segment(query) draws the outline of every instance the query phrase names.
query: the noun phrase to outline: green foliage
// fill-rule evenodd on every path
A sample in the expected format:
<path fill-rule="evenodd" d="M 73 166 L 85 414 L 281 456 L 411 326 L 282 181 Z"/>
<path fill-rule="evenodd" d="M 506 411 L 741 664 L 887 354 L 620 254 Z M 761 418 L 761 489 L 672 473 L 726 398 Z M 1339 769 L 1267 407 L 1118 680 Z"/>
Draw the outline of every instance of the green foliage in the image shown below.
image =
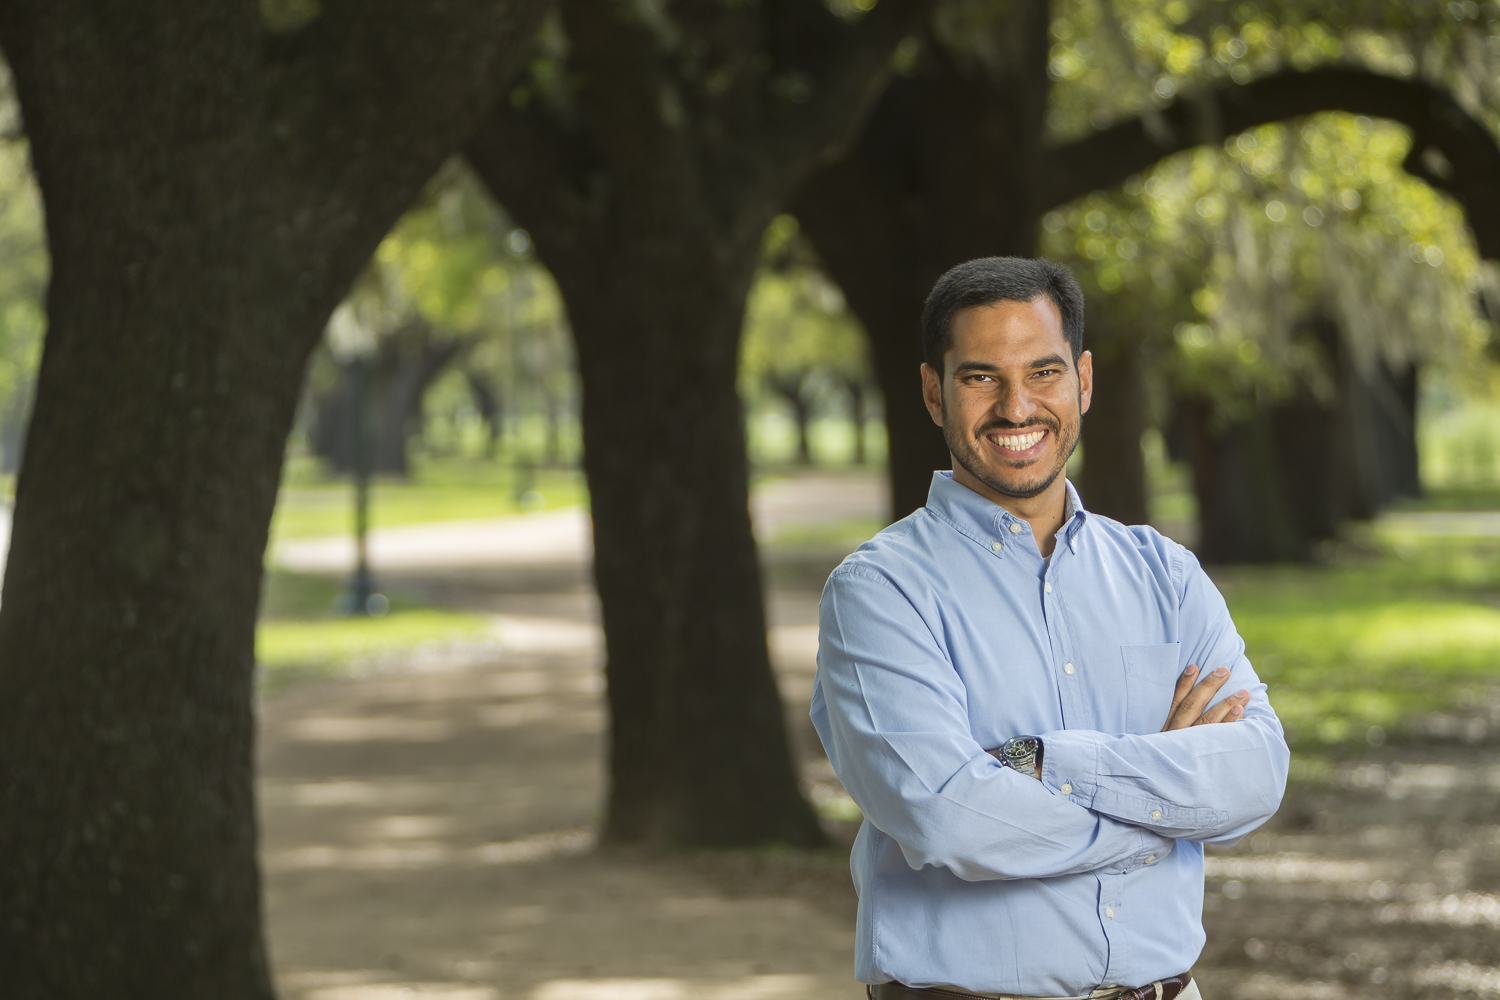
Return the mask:
<path fill-rule="evenodd" d="M 406 653 L 425 643 L 481 640 L 489 633 L 489 623 L 485 616 L 436 608 L 394 595 L 387 614 L 377 617 L 342 617 L 333 610 L 343 586 L 332 579 L 273 571 L 268 573 L 256 641 L 256 661 L 262 671 L 262 685 L 275 687 L 294 675 L 334 673 L 365 657 Z"/>
<path fill-rule="evenodd" d="M 372 260 L 329 323 L 326 350 L 317 358 L 308 387 L 313 395 L 328 391 L 338 376 L 338 365 L 358 354 L 383 350 L 416 354 L 426 347 L 446 344 L 454 347 L 449 376 L 434 378 L 423 394 L 424 443 L 434 452 L 463 453 L 468 447 L 466 429 L 479 418 L 481 407 L 475 384 L 484 383 L 501 413 L 482 414 L 498 424 L 519 425 L 540 413 L 554 430 L 560 422 L 571 425 L 577 395 L 572 346 L 560 293 L 548 272 L 535 260 L 529 234 L 515 226 L 463 163 L 453 160 L 438 173 L 417 203 L 381 242 Z M 560 457 L 553 432 L 536 452 Z M 513 451 L 528 443 L 512 434 Z"/>
<path fill-rule="evenodd" d="M 751 399 L 764 392 L 769 383 L 800 382 L 807 377 L 821 375 L 844 381 L 869 379 L 868 348 L 864 331 L 845 304 L 841 291 L 817 266 L 793 216 L 782 215 L 776 218 L 766 232 L 763 254 L 764 261 L 748 300 L 742 344 L 740 372 L 742 391 Z"/>
<path fill-rule="evenodd" d="M 1166 160 L 1116 192 L 1094 194 L 1046 216 L 1042 251 L 1068 261 L 1101 304 L 1104 331 L 1153 348 L 1175 389 L 1210 397 L 1220 421 L 1242 420 L 1261 401 L 1304 388 L 1325 400 L 1334 392 L 1328 352 L 1307 333 L 1319 317 L 1337 325 L 1356 365 L 1433 363 L 1473 383 L 1488 383 L 1482 356 L 1492 330 L 1475 312 L 1476 293 L 1500 286 L 1500 275 L 1477 258 L 1459 208 L 1400 168 L 1411 140 L 1399 125 L 1343 114 L 1321 114 L 1290 125 L 1269 125 Z M 1057 135 L 1074 135 L 1139 113 L 1150 131 L 1152 109 L 1194 88 L 1250 78 L 1288 66 L 1305 68 L 1337 58 L 1401 76 L 1420 72 L 1451 87 L 1494 124 L 1500 111 L 1500 7 L 1382 4 L 1329 5 L 1171 0 L 1069 0 L 1054 6 L 1050 126 Z"/>
<path fill-rule="evenodd" d="M 39 359 L 46 323 L 44 297 L 50 269 L 40 195 L 30 169 L 27 144 L 20 140 L 0 140 L 0 426 L 20 419 L 26 401 Z M 19 429 L 7 427 L 12 435 Z"/>
<path fill-rule="evenodd" d="M 1495 3 L 1411 3 L 1406 0 L 1353 0 L 1336 4 L 1306 0 L 1058 0 L 1053 5 L 1049 70 L 1056 86 L 1048 124 L 1058 136 L 1072 136 L 1151 109 L 1205 84 L 1229 80 L 1241 83 L 1283 68 L 1305 69 L 1337 60 L 1401 76 L 1419 75 L 1449 85 L 1466 105 L 1478 108 L 1494 124 L 1500 114 L 1500 9 Z"/>
<path fill-rule="evenodd" d="M 748 300 L 741 343 L 739 378 L 741 397 L 762 417 L 779 423 L 776 411 L 789 406 L 802 439 L 809 442 L 807 458 L 811 458 L 811 438 L 822 440 L 826 435 L 813 433 L 810 422 L 816 414 L 839 410 L 849 419 L 849 438 L 857 462 L 869 459 L 865 430 L 866 399 L 874 395 L 866 334 L 846 304 L 838 287 L 823 273 L 809 244 L 800 236 L 796 219 L 782 214 L 766 230 L 760 268 Z M 770 439 L 781 437 L 753 418 L 748 431 L 753 453 L 763 454 Z"/>

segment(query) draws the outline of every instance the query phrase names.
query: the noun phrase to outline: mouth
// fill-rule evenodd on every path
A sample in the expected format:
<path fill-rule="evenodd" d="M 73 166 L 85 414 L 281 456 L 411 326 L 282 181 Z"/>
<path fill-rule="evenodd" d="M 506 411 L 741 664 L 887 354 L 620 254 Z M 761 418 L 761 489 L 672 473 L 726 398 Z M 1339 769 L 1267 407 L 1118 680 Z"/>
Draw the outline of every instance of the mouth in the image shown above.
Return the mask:
<path fill-rule="evenodd" d="M 1046 428 L 1033 427 L 1020 430 L 995 432 L 985 435 L 986 439 L 1004 456 L 1011 459 L 1018 459 L 1030 457 L 1040 453 L 1048 432 Z"/>

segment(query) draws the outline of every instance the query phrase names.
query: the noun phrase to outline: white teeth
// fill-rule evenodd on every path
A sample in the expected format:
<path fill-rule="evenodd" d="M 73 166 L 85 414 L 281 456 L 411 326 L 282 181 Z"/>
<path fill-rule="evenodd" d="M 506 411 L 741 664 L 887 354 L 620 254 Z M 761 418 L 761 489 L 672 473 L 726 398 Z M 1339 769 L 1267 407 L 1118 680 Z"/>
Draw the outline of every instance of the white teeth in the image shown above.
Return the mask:
<path fill-rule="evenodd" d="M 1019 451 L 1028 449 L 1038 443 L 1045 436 L 1045 431 L 1035 431 L 1030 433 L 1015 435 L 997 435 L 992 439 L 999 445 L 1009 450 Z"/>

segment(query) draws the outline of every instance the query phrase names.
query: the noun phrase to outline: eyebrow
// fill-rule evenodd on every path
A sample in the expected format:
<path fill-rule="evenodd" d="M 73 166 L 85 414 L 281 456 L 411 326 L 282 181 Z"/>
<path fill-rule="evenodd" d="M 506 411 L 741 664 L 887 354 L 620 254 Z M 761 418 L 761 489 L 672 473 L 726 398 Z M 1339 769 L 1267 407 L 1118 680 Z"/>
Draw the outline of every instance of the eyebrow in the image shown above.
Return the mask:
<path fill-rule="evenodd" d="M 955 377 L 963 374 L 974 373 L 996 374 L 1000 372 L 999 366 L 981 361 L 965 361 L 956 365 L 952 372 Z M 1066 370 L 1070 367 L 1063 357 L 1055 353 L 1034 360 L 1028 363 L 1027 370 L 1034 370 L 1048 368 L 1061 368 Z"/>

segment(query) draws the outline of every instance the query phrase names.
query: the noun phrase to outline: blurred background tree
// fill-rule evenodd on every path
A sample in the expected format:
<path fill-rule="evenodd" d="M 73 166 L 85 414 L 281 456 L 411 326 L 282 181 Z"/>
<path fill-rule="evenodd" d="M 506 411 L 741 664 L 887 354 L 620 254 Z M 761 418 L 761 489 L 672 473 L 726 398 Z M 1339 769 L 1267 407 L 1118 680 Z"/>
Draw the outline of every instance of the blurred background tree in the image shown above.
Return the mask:
<path fill-rule="evenodd" d="M 110 840 L 58 877 L 83 885 L 93 950 L 77 982 L 110 982 L 109 957 L 214 932 L 245 966 L 189 968 L 216 996 L 264 993 L 253 916 L 199 926 L 207 885 L 243 903 L 256 889 L 249 841 L 217 854 L 194 845 L 226 842 L 201 822 L 248 830 L 250 628 L 276 474 L 305 359 L 313 358 L 290 454 L 337 472 L 347 464 L 350 356 L 374 355 L 381 467 L 411 477 L 428 457 L 587 465 L 609 660 L 611 799 L 605 835 L 617 840 L 704 844 L 820 841 L 796 784 L 764 640 L 763 586 L 747 508 L 747 459 L 808 464 L 887 459 L 895 515 L 914 509 L 947 456 L 917 393 L 920 303 L 940 271 L 969 256 L 1044 251 L 1070 262 L 1086 288 L 1100 389 L 1084 429 L 1081 480 L 1090 507 L 1128 521 L 1171 522 L 1212 561 L 1308 559 L 1342 527 L 1434 482 L 1494 482 L 1496 258 L 1500 256 L 1500 153 L 1495 146 L 1500 15 L 1496 5 L 1155 0 L 599 4 L 567 1 L 539 35 L 520 83 L 459 92 L 448 75 L 470 27 L 367 19 L 368 39 L 338 4 L 267 4 L 267 22 L 222 43 L 235 57 L 174 65 L 148 38 L 102 30 L 120 63 L 197 81 L 221 102 L 174 104 L 144 76 L 78 93 L 34 60 L 33 30 L 76 41 L 53 13 L 0 20 L 0 35 L 31 89 L 38 156 L 61 275 L 51 294 L 50 390 L 30 440 L 47 445 L 17 512 L 18 570 L 0 624 L 11 741 L 0 753 L 0 779 L 37 747 L 76 744 L 86 765 L 10 804 L 40 818 L 7 852 L 43 861 L 89 816 L 106 826 L 116 787 L 172 837 Z M 8 463 L 36 376 L 48 263 L 25 139 L 0 122 L 0 428 Z M 114 920 L 98 876 L 116 865 L 144 892 L 175 874 L 195 893 L 148 928 Z M 390 67 L 369 50 L 413 54 L 408 103 L 324 88 L 322 52 L 385 82 Z M 157 795 L 172 780 L 225 797 L 213 817 Z M 189 133 L 214 114 L 235 143 L 193 145 L 160 125 L 174 114 Z M 78 718 L 112 718 L 140 758 L 122 757 Z M 109 153 L 136 164 L 128 177 L 72 168 Z M 253 189 L 268 199 L 255 213 L 235 199 Z M 260 109 L 265 89 L 297 96 Z M 180 729 L 199 709 L 215 726 Z M 26 712 L 40 697 L 70 710 Z"/>
<path fill-rule="evenodd" d="M 1491 180 L 1500 167 L 1492 128 L 1475 102 L 1493 87 L 1473 81 L 1491 71 L 1490 30 L 1478 6 L 1343 5 L 1331 14 L 1319 6 L 1084 0 L 1004 4 L 959 0 L 942 6 L 924 36 L 903 49 L 902 74 L 886 92 L 856 151 L 814 177 L 791 206 L 869 331 L 886 401 L 894 516 L 921 504 L 931 470 L 947 463 L 944 449 L 915 392 L 920 346 L 913 334 L 926 292 L 940 272 L 958 260 L 990 254 L 1030 255 L 1037 250 L 1038 221 L 1048 210 L 1094 191 L 1109 191 L 1178 150 L 1222 143 L 1251 128 L 1332 108 L 1400 120 L 1414 137 L 1401 168 L 1460 200 L 1484 256 L 1500 256 L 1500 199 Z M 1138 448 L 1123 446 L 1118 422 L 1085 422 L 1083 479 L 1089 480 L 1088 453 L 1110 453 L 1087 501 L 1100 512 L 1137 520 L 1146 507 Z M 1095 338 L 1101 363 L 1140 367 L 1135 349 L 1108 347 Z M 1123 387 L 1123 397 L 1103 404 L 1141 414 L 1141 392 Z M 1264 558 L 1266 550 L 1230 548 L 1212 551 L 1219 558 Z M 1183 287 L 1170 314 L 1182 321 L 1195 288 Z M 1425 61 L 1420 77 L 1408 46 L 1418 45 Z M 1095 332 L 1112 332 L 1124 317 L 1109 317 Z M 1107 298 L 1096 298 L 1096 317 L 1114 308 Z"/>
<path fill-rule="evenodd" d="M 385 239 L 335 317 L 310 370 L 301 433 L 309 452 L 337 474 L 350 469 L 354 355 L 372 356 L 373 471 L 405 478 L 413 446 L 430 454 L 499 456 L 510 432 L 508 455 L 521 462 L 559 464 L 576 453 L 576 392 L 571 340 L 555 284 L 532 257 L 530 237 L 500 210 L 461 161 L 454 160 L 430 182 L 422 198 Z"/>
<path fill-rule="evenodd" d="M 766 410 L 785 409 L 795 429 L 792 459 L 800 465 L 813 464 L 812 425 L 818 415 L 832 416 L 840 431 L 826 437 L 847 439 L 847 448 L 837 449 L 837 459 L 864 465 L 869 459 L 866 425 L 878 390 L 873 386 L 864 330 L 848 310 L 840 289 L 824 274 L 793 216 L 779 215 L 766 231 L 762 264 L 747 303 L 740 363 L 740 392 L 751 413 L 752 456 L 767 462 L 785 458 L 753 421 L 773 415 Z"/>
<path fill-rule="evenodd" d="M 467 146 L 467 157 L 496 197 L 531 233 L 566 302 L 583 386 L 584 463 L 590 490 L 597 585 L 605 627 L 611 717 L 610 788 L 604 836 L 613 841 L 709 845 L 822 842 L 822 831 L 796 786 L 766 644 L 763 588 L 747 502 L 749 476 L 738 382 L 741 330 L 765 232 L 804 177 L 848 143 L 888 77 L 891 54 L 929 6 L 920 0 L 833 4 L 748 2 L 655 5 L 561 0 L 527 76 Z"/>
<path fill-rule="evenodd" d="M 1153 422 L 1165 431 L 1170 453 L 1192 465 L 1201 555 L 1212 562 L 1305 559 L 1348 518 L 1369 518 L 1398 497 L 1418 494 L 1417 371 L 1427 360 L 1442 360 L 1433 381 L 1470 366 L 1488 335 L 1474 305 L 1490 280 L 1459 208 L 1433 190 L 1456 181 L 1454 164 L 1442 150 L 1396 124 L 1348 114 L 1325 114 L 1293 126 L 1265 125 L 1162 164 L 1110 196 L 1099 193 L 1045 218 L 1044 250 L 1068 258 L 1097 299 L 1106 334 L 1097 353 L 1138 398 L 1143 388 L 1135 367 L 1143 350 L 1160 366 L 1153 407 L 1133 406 L 1132 432 Z M 1296 4 L 1190 9 L 1185 5 L 1075 3 L 1053 21 L 1050 72 L 1058 81 L 1048 124 L 1063 134 L 1080 134 L 1225 77 L 1246 85 L 1261 75 L 1331 64 L 1369 68 L 1399 79 L 1417 76 L 1446 89 L 1476 120 L 1495 125 L 1495 47 L 1478 5 L 1300 7 Z M 1084 480 L 1098 502 L 1144 511 L 1144 482 L 1124 441 L 1101 442 L 1096 433 L 1085 440 Z M 1485 202 L 1469 198 L 1470 224 L 1484 236 L 1494 230 Z M 1108 470 L 1130 455 L 1128 482 Z M 1132 307 L 1149 301 L 1154 315 Z"/>

